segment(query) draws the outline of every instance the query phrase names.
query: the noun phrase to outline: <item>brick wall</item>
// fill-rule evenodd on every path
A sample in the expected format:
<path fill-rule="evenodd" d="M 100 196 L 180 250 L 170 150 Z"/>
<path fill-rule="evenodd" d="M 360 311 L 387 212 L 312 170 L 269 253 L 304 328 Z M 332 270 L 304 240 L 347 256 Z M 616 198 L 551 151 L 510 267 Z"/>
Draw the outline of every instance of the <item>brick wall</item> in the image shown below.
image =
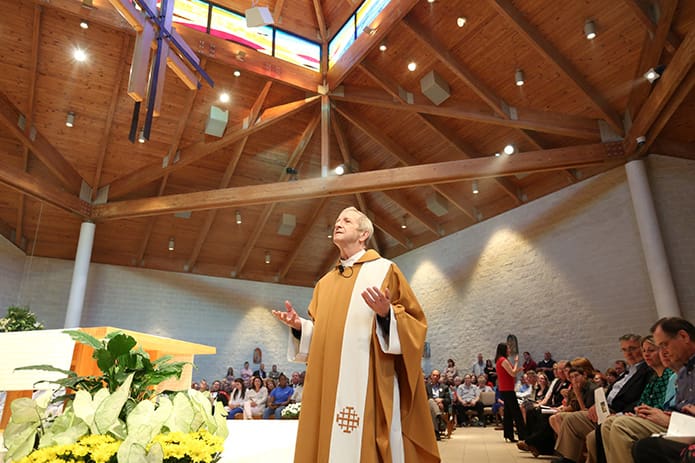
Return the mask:
<path fill-rule="evenodd" d="M 25 261 L 24 253 L 10 242 L 0 236 L 0 317 L 6 316 L 6 308 L 11 305 L 24 304 L 19 298 L 19 291 L 21 284 Z"/>
<path fill-rule="evenodd" d="M 548 348 L 556 358 L 586 355 L 601 369 L 620 356 L 616 338 L 625 331 L 646 332 L 656 316 L 624 171 L 621 167 L 486 221 L 395 259 L 412 284 L 428 316 L 432 357 L 423 361 L 424 370 L 443 367 L 448 356 L 456 359 L 459 366 L 469 368 L 478 352 L 492 358 L 496 344 L 512 332 L 518 336 L 521 350 L 530 350 L 537 361 Z M 89 326 L 110 325 L 217 346 L 218 355 L 198 357 L 195 379 L 220 377 L 230 365 L 238 372 L 245 360 L 251 361 L 254 347 L 260 347 L 267 367 L 276 362 L 286 372 L 303 367 L 286 361 L 287 331 L 269 315 L 270 308 L 280 308 L 287 298 L 303 313 L 311 295 L 311 289 L 98 264 L 91 265 L 82 325 Z M 683 314 L 691 320 L 695 319 L 695 293 L 691 283 L 695 267 L 695 248 L 693 244 L 695 162 L 652 155 L 648 161 L 650 178 Z M 31 300 L 32 308 L 49 329 L 63 326 L 73 262 L 35 257 L 21 287 Z M 15 248 L 0 239 L 0 300 L 14 301 L 23 265 Z"/>

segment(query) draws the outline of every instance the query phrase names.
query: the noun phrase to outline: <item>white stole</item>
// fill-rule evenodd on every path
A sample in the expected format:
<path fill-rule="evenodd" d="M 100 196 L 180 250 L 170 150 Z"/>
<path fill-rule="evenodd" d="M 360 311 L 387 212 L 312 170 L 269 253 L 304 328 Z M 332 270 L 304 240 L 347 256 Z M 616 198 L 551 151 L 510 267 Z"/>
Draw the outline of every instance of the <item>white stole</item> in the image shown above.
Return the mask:
<path fill-rule="evenodd" d="M 360 294 L 369 287 L 381 287 L 391 265 L 389 260 L 380 258 L 374 261 L 363 263 L 359 272 L 353 289 L 345 323 L 341 352 L 340 367 L 332 426 L 329 461 L 333 463 L 353 463 L 360 460 L 364 422 L 364 414 L 369 372 L 370 349 L 375 313 L 366 303 Z"/>

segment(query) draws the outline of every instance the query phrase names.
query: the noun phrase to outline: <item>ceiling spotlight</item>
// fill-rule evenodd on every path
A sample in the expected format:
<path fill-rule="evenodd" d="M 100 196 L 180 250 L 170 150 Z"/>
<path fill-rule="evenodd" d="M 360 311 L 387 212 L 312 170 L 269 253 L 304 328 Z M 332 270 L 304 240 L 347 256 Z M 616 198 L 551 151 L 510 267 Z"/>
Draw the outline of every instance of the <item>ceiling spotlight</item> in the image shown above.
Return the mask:
<path fill-rule="evenodd" d="M 410 61 L 407 66 L 409 71 L 411 71 L 412 72 L 416 70 L 417 66 L 415 62 L 414 61 Z"/>
<path fill-rule="evenodd" d="M 456 21 L 458 27 L 460 28 L 464 26 L 466 24 L 467 18 L 463 17 L 458 17 Z"/>
<path fill-rule="evenodd" d="M 427 0 L 427 2 L 431 4 L 435 2 L 435 0 Z"/>
<path fill-rule="evenodd" d="M 174 251 L 175 247 L 175 241 L 174 237 L 170 237 L 168 244 L 168 250 L 170 251 Z"/>
<path fill-rule="evenodd" d="M 387 50 L 387 45 L 385 41 L 382 41 L 380 45 L 379 44 L 379 49 L 382 53 L 383 52 Z"/>
<path fill-rule="evenodd" d="M 86 61 L 87 57 L 87 55 L 85 51 L 79 48 L 76 48 L 73 52 L 73 57 L 76 61 L 81 62 L 82 62 Z"/>
<path fill-rule="evenodd" d="M 236 69 L 237 70 L 234 70 L 233 74 L 235 77 L 239 77 L 241 74 L 240 70 Z"/>
<path fill-rule="evenodd" d="M 524 74 L 522 70 L 521 69 L 517 69 L 515 73 L 515 82 L 517 86 L 523 86 L 525 82 L 524 78 Z"/>
<path fill-rule="evenodd" d="M 340 176 L 344 174 L 345 172 L 345 166 L 342 164 L 336 167 L 334 171 L 336 175 Z"/>
<path fill-rule="evenodd" d="M 332 239 L 333 235 L 333 226 L 329 225 L 327 225 L 327 237 L 328 239 Z"/>
<path fill-rule="evenodd" d="M 271 255 L 269 251 L 266 251 L 264 260 L 265 264 L 270 264 L 271 260 Z"/>
<path fill-rule="evenodd" d="M 235 213 L 235 220 L 237 225 L 243 224 L 242 223 L 242 217 L 240 211 L 237 210 Z"/>
<path fill-rule="evenodd" d="M 478 182 L 477 180 L 473 180 L 472 187 L 472 193 L 477 195 L 479 192 Z"/>
<path fill-rule="evenodd" d="M 509 144 L 504 147 L 503 152 L 508 155 L 511 155 L 515 153 L 515 148 L 513 144 Z"/>
<path fill-rule="evenodd" d="M 584 27 L 584 31 L 585 35 L 588 40 L 592 40 L 597 36 L 595 23 L 591 20 L 586 20 Z"/>
<path fill-rule="evenodd" d="M 70 128 L 74 126 L 75 114 L 74 112 L 70 111 L 67 114 L 65 125 Z"/>
<path fill-rule="evenodd" d="M 85 30 L 89 28 L 89 23 L 84 19 L 80 21 L 80 27 Z"/>
<path fill-rule="evenodd" d="M 139 143 L 145 143 L 146 140 L 144 130 L 143 128 L 139 133 L 138 140 Z"/>
<path fill-rule="evenodd" d="M 497 152 L 495 153 L 494 154 L 495 157 L 500 157 L 501 155 L 501 153 L 499 152 Z"/>
<path fill-rule="evenodd" d="M 400 229 L 407 229 L 407 225 L 406 218 L 408 216 L 404 216 L 400 227 L 402 228 Z"/>
<path fill-rule="evenodd" d="M 645 79 L 651 83 L 652 83 L 656 80 L 661 77 L 662 74 L 665 69 L 665 65 L 659 65 L 657 66 L 649 69 L 644 75 Z"/>
<path fill-rule="evenodd" d="M 222 103 L 227 103 L 230 101 L 230 97 L 229 93 L 225 92 L 222 92 L 219 97 L 219 101 Z"/>

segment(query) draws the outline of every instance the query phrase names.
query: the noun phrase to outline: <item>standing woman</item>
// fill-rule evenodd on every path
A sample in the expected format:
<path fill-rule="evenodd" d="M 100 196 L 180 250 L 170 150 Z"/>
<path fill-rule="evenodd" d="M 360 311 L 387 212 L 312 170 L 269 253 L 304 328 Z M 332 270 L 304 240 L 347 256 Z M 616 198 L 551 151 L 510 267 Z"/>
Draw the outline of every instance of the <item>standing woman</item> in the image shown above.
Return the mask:
<path fill-rule="evenodd" d="M 498 378 L 497 384 L 504 404 L 504 417 L 503 424 L 505 441 L 510 442 L 516 442 L 514 435 L 514 423 L 516 426 L 518 435 L 520 440 L 525 439 L 525 427 L 514 389 L 516 375 L 524 369 L 518 367 L 518 353 L 514 359 L 514 365 L 513 367 L 507 359 L 508 351 L 508 347 L 506 343 L 500 343 L 497 347 L 495 359 Z"/>

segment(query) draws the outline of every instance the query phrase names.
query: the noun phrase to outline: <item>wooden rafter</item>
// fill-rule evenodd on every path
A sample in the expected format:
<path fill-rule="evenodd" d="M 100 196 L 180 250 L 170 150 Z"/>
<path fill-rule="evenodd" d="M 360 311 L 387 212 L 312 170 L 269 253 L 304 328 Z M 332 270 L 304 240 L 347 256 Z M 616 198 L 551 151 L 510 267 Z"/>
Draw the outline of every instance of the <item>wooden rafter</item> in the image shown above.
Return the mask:
<path fill-rule="evenodd" d="M 62 155 L 39 131 L 30 129 L 26 131 L 19 126 L 20 115 L 26 122 L 26 118 L 4 93 L 0 92 L 0 123 L 4 124 L 20 142 L 30 150 L 52 173 L 66 189 L 68 191 L 75 194 L 79 194 L 83 179 L 75 169 Z M 34 137 L 29 135 L 30 130 Z"/>
<path fill-rule="evenodd" d="M 410 202 L 401 191 L 391 190 L 382 192 L 391 200 L 407 213 L 423 225 L 431 232 L 437 236 L 441 236 L 440 230 L 438 226 L 431 223 L 431 219 L 425 214 L 423 210 L 413 205 L 411 201 Z"/>
<path fill-rule="evenodd" d="M 217 210 L 207 211 L 205 219 L 196 239 L 193 249 L 186 263 L 185 271 L 192 272 L 204 244 L 211 228 L 217 216 Z M 232 155 L 219 184 L 219 188 L 227 188 L 229 185 L 248 140 L 248 137 L 245 137 L 235 145 Z M 249 112 L 248 120 L 255 123 L 270 90 L 273 82 L 267 82 L 257 97 Z"/>
<path fill-rule="evenodd" d="M 672 96 L 687 76 L 695 61 L 695 28 L 692 28 L 681 43 L 662 75 L 655 83 L 653 90 L 643 105 L 628 132 L 625 142 L 625 149 L 628 154 L 632 154 L 638 147 L 635 137 L 646 135 L 654 122 L 668 104 Z"/>
<path fill-rule="evenodd" d="M 317 101 L 318 97 L 312 97 L 305 100 L 289 103 L 275 107 L 266 109 L 260 120 L 255 124 L 246 126 L 243 122 L 227 129 L 227 133 L 219 140 L 211 142 L 199 142 L 180 150 L 177 163 L 169 162 L 165 168 L 161 162 L 156 162 L 117 179 L 109 185 L 109 194 L 110 198 L 117 198 L 137 188 L 200 160 L 240 140 L 266 128 L 304 109 Z"/>
<path fill-rule="evenodd" d="M 382 91 L 359 87 L 342 87 L 331 94 L 331 100 L 336 101 L 343 101 L 408 112 L 415 112 L 456 119 L 468 120 L 481 123 L 514 128 L 519 128 L 579 138 L 594 141 L 600 141 L 600 133 L 599 128 L 595 120 L 587 118 L 540 111 L 527 108 L 517 108 L 517 117 L 513 119 L 505 119 L 475 105 L 467 103 L 458 103 L 440 107 L 430 104 L 415 96 L 415 103 L 406 105 L 393 101 L 393 97 Z"/>
<path fill-rule="evenodd" d="M 361 117 L 356 116 L 342 107 L 335 106 L 336 111 L 361 130 L 388 152 L 403 166 L 409 166 L 419 164 L 418 160 L 406 151 L 394 141 L 386 136 L 375 126 Z M 456 192 L 451 191 L 451 187 L 445 186 L 439 187 L 433 187 L 438 191 L 454 205 L 473 220 L 477 220 L 477 214 L 473 205 L 468 201 Z"/>
<path fill-rule="evenodd" d="M 490 0 L 490 2 L 502 16 L 507 18 L 517 30 L 537 51 L 566 76 L 584 93 L 605 118 L 609 125 L 619 134 L 624 134 L 622 121 L 618 113 L 611 107 L 609 103 L 574 67 L 566 57 L 555 48 L 521 13 L 510 0 Z"/>
<path fill-rule="evenodd" d="M 318 222 L 328 201 L 328 198 L 320 198 L 317 205 L 311 208 L 312 214 L 304 228 L 305 232 L 303 233 L 299 233 L 300 238 L 298 242 L 294 244 L 292 251 L 286 258 L 283 266 L 278 274 L 278 281 L 284 280 L 291 267 L 302 249 L 304 244 L 310 239 L 310 234 L 308 231 L 312 229 Z"/>
<path fill-rule="evenodd" d="M 266 205 L 253 231 L 247 240 L 233 272 L 237 277 L 241 274 L 245 265 L 276 205 L 274 202 Z M 318 125 L 320 120 L 320 114 L 317 114 L 309 123 L 305 129 L 297 145 L 287 161 L 286 167 L 296 168 Z M 285 183 L 289 175 L 286 170 L 283 170 L 277 183 Z"/>
<path fill-rule="evenodd" d="M 626 160 L 622 143 L 598 143 L 530 152 L 502 158 L 492 157 L 469 159 L 364 172 L 336 177 L 318 178 L 270 184 L 247 186 L 116 202 L 93 206 L 91 218 L 96 221 L 156 215 L 181 211 L 192 211 L 293 201 L 328 196 L 338 196 L 363 192 L 406 188 L 477 179 L 591 166 L 618 166 Z"/>
<path fill-rule="evenodd" d="M 318 26 L 319 35 L 322 43 L 327 42 L 327 29 L 322 7 L 320 0 L 312 0 L 314 10 Z"/>
<path fill-rule="evenodd" d="M 647 29 L 651 35 L 656 35 L 658 27 L 647 12 L 643 9 L 638 0 L 624 0 L 625 5 L 629 7 L 634 14 Z M 666 49 L 669 53 L 673 54 L 680 44 L 679 38 L 669 28 L 666 32 L 666 40 L 665 45 Z M 664 2 L 661 2 L 660 16 L 659 21 L 663 18 L 664 10 L 663 12 Z"/>

